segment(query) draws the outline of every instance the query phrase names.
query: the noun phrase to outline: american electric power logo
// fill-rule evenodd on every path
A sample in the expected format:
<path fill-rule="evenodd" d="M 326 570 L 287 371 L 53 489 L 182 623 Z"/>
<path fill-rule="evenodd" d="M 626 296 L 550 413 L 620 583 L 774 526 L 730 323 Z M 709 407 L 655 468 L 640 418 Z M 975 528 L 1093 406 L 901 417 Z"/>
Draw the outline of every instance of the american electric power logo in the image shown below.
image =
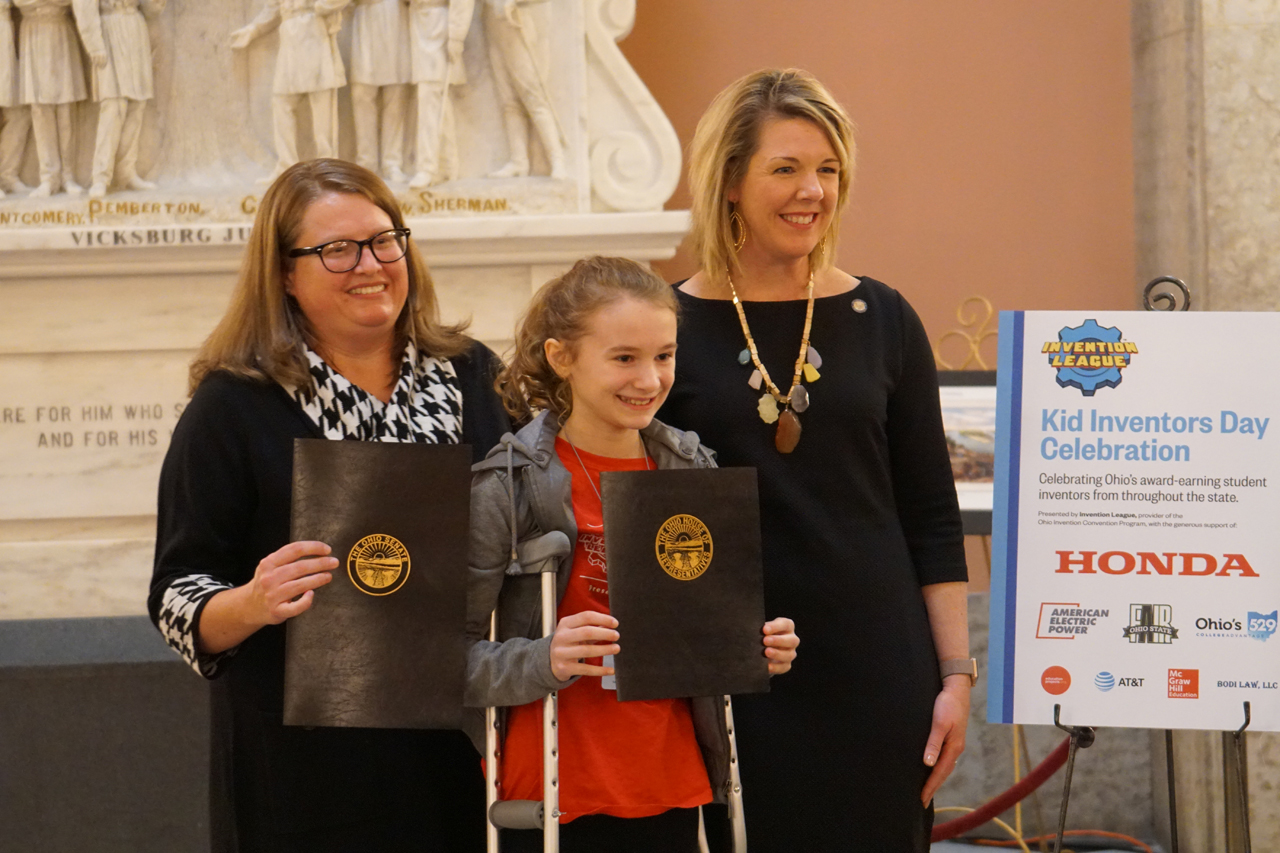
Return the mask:
<path fill-rule="evenodd" d="M 1123 636 L 1129 639 L 1129 643 L 1168 644 L 1178 638 L 1178 630 L 1172 624 L 1172 606 L 1165 604 L 1130 604 L 1130 625 L 1124 629 Z"/>
<path fill-rule="evenodd" d="M 1069 640 L 1081 635 L 1087 635 L 1091 628 L 1097 627 L 1099 620 L 1109 617 L 1109 610 L 1082 606 L 1079 602 L 1041 602 L 1036 634 L 1036 639 L 1052 639 Z"/>
<path fill-rule="evenodd" d="M 1118 328 L 1101 326 L 1093 319 L 1087 319 L 1079 327 L 1064 327 L 1059 333 L 1059 340 L 1045 342 L 1041 352 L 1047 355 L 1049 365 L 1056 369 L 1056 382 L 1063 388 L 1077 388 L 1085 397 L 1092 397 L 1099 388 L 1116 388 L 1123 379 L 1122 371 L 1131 365 L 1133 356 L 1138 353 L 1137 344 L 1122 340 L 1123 335 Z"/>
<path fill-rule="evenodd" d="M 1170 668 L 1168 672 L 1168 698 L 1175 699 L 1199 699 L 1199 669 L 1178 669 Z"/>

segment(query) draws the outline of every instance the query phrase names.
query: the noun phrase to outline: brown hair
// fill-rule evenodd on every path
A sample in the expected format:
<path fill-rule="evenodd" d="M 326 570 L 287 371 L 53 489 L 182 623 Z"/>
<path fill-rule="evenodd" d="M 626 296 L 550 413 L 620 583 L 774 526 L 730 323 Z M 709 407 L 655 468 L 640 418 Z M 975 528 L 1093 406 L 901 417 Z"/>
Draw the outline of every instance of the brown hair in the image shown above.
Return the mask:
<path fill-rule="evenodd" d="M 678 316 L 679 306 L 672 288 L 646 267 L 630 259 L 596 256 L 578 261 L 568 272 L 548 282 L 538 290 L 518 323 L 510 364 L 498 374 L 495 385 L 509 414 L 519 421 L 527 420 L 536 408 L 553 411 L 563 421 L 572 410 L 572 395 L 568 380 L 558 375 L 546 356 L 544 344 L 547 339 L 556 339 L 570 346 L 585 334 L 588 322 L 595 312 L 623 297 L 629 297 L 669 309 Z"/>
<path fill-rule="evenodd" d="M 753 72 L 735 81 L 717 95 L 697 126 L 688 157 L 692 223 L 690 234 L 691 243 L 702 270 L 711 282 L 721 282 L 734 260 L 734 235 L 731 220 L 734 205 L 726 199 L 728 192 L 743 180 L 749 161 L 758 148 L 760 131 L 765 121 L 775 118 L 808 120 L 824 132 L 839 161 L 838 202 L 827 231 L 809 257 L 815 272 L 832 266 L 842 210 L 848 199 L 856 156 L 853 122 L 827 89 L 810 73 L 797 69 L 768 69 Z"/>
<path fill-rule="evenodd" d="M 405 228 L 401 208 L 392 192 L 378 176 L 360 165 L 337 159 L 317 159 L 294 164 L 274 181 L 262 198 L 227 312 L 204 343 L 188 370 L 190 394 L 210 372 L 222 370 L 238 376 L 306 388 L 309 384 L 308 366 L 302 347 L 304 342 L 315 346 L 310 324 L 294 299 L 286 293 L 284 280 L 293 263 L 286 253 L 295 246 L 306 210 L 317 199 L 332 192 L 363 196 L 388 214 L 395 228 Z M 463 333 L 467 324 L 442 326 L 432 278 L 419 249 L 411 238 L 407 250 L 408 293 L 405 305 L 395 324 L 395 352 L 401 352 L 408 341 L 413 341 L 420 352 L 445 359 L 465 352 L 471 343 Z"/>

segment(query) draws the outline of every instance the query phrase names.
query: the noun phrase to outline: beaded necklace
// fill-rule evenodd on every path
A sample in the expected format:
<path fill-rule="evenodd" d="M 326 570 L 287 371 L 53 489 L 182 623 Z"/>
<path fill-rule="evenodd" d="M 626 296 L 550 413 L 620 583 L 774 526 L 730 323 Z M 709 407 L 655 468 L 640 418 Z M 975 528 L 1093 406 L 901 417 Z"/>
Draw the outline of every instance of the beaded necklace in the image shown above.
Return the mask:
<path fill-rule="evenodd" d="M 809 407 L 808 391 L 800 382 L 802 374 L 811 384 L 821 377 L 817 369 L 821 364 L 820 356 L 809 344 L 814 304 L 814 277 L 811 269 L 807 285 L 807 307 L 803 333 L 790 389 L 785 396 L 774 382 L 760 359 L 744 310 L 731 277 L 726 269 L 726 276 L 747 345 L 738 358 L 740 364 L 753 363 L 755 368 L 748 380 L 748 384 L 757 391 L 763 383 L 767 390 L 760 398 L 758 405 L 759 416 L 767 424 L 778 423 L 774 445 L 780 453 L 791 453 L 798 444 L 802 429 L 798 415 Z"/>

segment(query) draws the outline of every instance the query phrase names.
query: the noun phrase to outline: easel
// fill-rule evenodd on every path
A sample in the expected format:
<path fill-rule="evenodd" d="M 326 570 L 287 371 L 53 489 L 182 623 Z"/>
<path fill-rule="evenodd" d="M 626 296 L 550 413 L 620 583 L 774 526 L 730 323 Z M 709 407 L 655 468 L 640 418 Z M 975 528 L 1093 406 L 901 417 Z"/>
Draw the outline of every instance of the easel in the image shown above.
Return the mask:
<path fill-rule="evenodd" d="M 1224 786 L 1227 790 L 1228 834 L 1232 825 L 1231 812 L 1236 811 L 1236 825 L 1240 826 L 1243 846 L 1239 853 L 1252 853 L 1249 816 L 1245 732 L 1251 721 L 1251 705 L 1246 700 L 1243 704 L 1244 724 L 1233 732 L 1224 732 Z M 1061 705 L 1055 704 L 1053 724 L 1070 735 L 1070 749 L 1066 769 L 1063 795 L 1054 849 L 1054 853 L 1061 853 L 1068 809 L 1076 749 L 1091 747 L 1097 734 L 1092 727 L 1065 726 L 1060 721 Z M 1149 282 L 1143 292 L 1144 309 L 1150 311 L 1188 310 L 1191 303 L 1190 291 L 1185 282 L 1170 276 L 1162 276 Z M 1165 730 L 1166 765 L 1169 809 L 1171 853 L 1179 853 L 1173 730 Z M 1160 284 L 1173 284 L 1182 295 L 1181 307 L 1173 293 L 1166 289 L 1152 295 Z M 1234 786 L 1229 775 L 1229 765 L 1234 765 Z"/>

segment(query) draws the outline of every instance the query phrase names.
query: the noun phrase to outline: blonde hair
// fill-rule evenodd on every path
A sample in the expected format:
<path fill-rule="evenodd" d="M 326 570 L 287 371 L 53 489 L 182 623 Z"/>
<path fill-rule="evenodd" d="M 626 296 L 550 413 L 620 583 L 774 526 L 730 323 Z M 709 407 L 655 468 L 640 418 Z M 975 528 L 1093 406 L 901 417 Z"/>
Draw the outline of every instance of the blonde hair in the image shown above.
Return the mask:
<path fill-rule="evenodd" d="M 853 122 L 827 89 L 810 73 L 797 69 L 767 69 L 754 72 L 735 81 L 717 95 L 697 125 L 689 156 L 689 180 L 692 199 L 690 242 L 703 272 L 713 282 L 723 282 L 727 271 L 734 262 L 733 204 L 727 198 L 728 192 L 741 183 L 750 160 L 758 148 L 761 128 L 769 119 L 804 119 L 823 131 L 839 159 L 838 201 L 827 231 L 810 255 L 811 267 L 817 272 L 833 265 L 842 209 L 848 200 L 856 156 Z"/>
<path fill-rule="evenodd" d="M 402 211 L 393 193 L 377 175 L 360 165 L 337 159 L 317 159 L 294 164 L 274 181 L 262 198 L 227 312 L 203 344 L 189 370 L 189 393 L 193 393 L 209 373 L 222 370 L 242 377 L 306 388 L 311 384 L 303 344 L 316 345 L 310 324 L 295 300 L 285 292 L 285 276 L 295 262 L 286 255 L 296 244 L 308 206 L 328 193 L 359 194 L 387 213 L 394 228 L 405 228 Z M 421 352 L 444 359 L 465 353 L 471 342 L 463 333 L 467 323 L 451 326 L 441 325 L 432 277 L 416 244 L 410 239 L 407 252 L 408 296 L 395 325 L 395 352 L 400 353 L 411 340 Z"/>
<path fill-rule="evenodd" d="M 591 317 L 600 309 L 626 296 L 670 310 L 679 317 L 679 306 L 672 288 L 645 266 L 629 259 L 595 256 L 578 261 L 568 272 L 548 282 L 537 291 L 518 323 L 510 364 L 498 374 L 495 385 L 509 414 L 519 421 L 527 420 L 536 408 L 550 410 L 563 421 L 572 410 L 572 394 L 568 380 L 560 376 L 547 359 L 544 344 L 549 338 L 561 341 L 571 348 L 585 334 Z"/>

